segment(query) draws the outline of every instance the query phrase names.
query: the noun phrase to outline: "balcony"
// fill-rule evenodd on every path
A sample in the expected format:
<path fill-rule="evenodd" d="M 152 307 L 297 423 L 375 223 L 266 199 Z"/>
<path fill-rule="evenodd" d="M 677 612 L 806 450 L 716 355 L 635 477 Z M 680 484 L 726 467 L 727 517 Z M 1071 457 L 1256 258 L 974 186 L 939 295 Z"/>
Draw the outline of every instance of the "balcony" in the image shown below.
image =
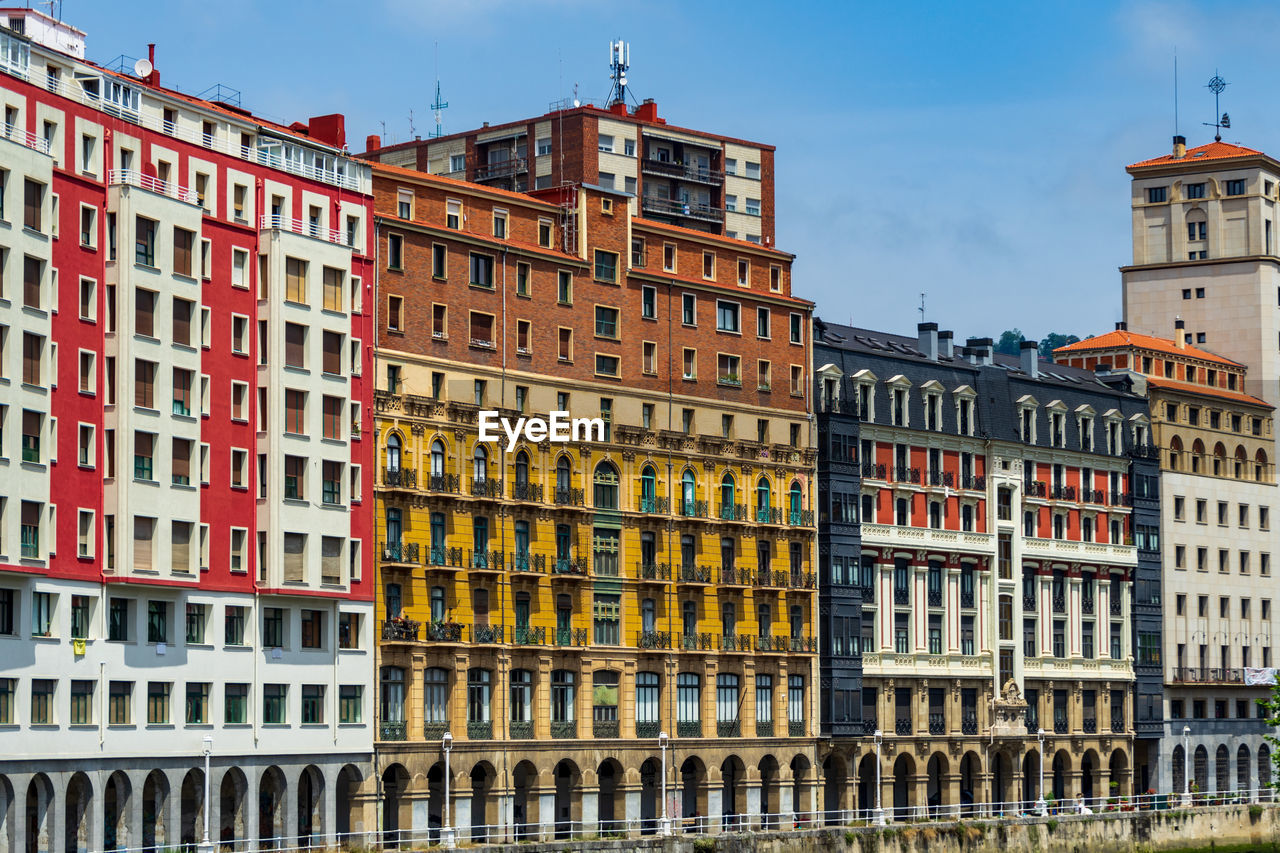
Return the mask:
<path fill-rule="evenodd" d="M 669 564 L 665 563 L 659 563 L 643 562 L 636 565 L 636 578 L 642 581 L 663 582 L 667 582 L 671 580 L 671 568 Z"/>
<path fill-rule="evenodd" d="M 921 473 L 919 467 L 899 466 L 894 466 L 893 471 L 893 479 L 897 482 L 904 483 L 917 484 L 921 484 Z"/>
<path fill-rule="evenodd" d="M 945 734 L 946 730 L 945 721 L 945 715 L 940 712 L 930 712 L 929 717 L 929 733 L 932 735 L 940 735 Z"/>
<path fill-rule="evenodd" d="M 1095 611 L 1095 600 L 1092 598 L 1082 598 L 1081 606 L 1083 614 L 1088 615 L 1093 615 Z"/>
<path fill-rule="evenodd" d="M 497 550 L 490 551 L 485 550 L 472 551 L 468 550 L 466 560 L 466 565 L 473 570 L 498 572 L 503 571 L 505 564 L 505 552 Z"/>
<path fill-rule="evenodd" d="M 462 639 L 463 627 L 461 623 L 449 622 L 431 622 L 423 626 L 423 639 L 427 642 L 450 643 L 460 643 Z"/>
<path fill-rule="evenodd" d="M 1053 729 L 1056 734 L 1064 734 L 1068 733 L 1068 722 L 1064 711 L 1060 713 L 1055 712 L 1054 727 Z"/>
<path fill-rule="evenodd" d="M 700 721 L 677 721 L 677 737 L 688 738 L 702 737 L 702 729 Z"/>
<path fill-rule="evenodd" d="M 673 161 L 644 158 L 640 160 L 642 172 L 685 181 L 701 183 L 717 186 L 723 185 L 725 175 L 722 171 L 686 165 Z"/>
<path fill-rule="evenodd" d="M 1029 482 L 1024 482 L 1024 492 L 1027 497 L 1045 498 L 1047 493 L 1047 487 L 1045 483 L 1038 481 L 1031 481 Z"/>
<path fill-rule="evenodd" d="M 755 733 L 757 738 L 770 737 L 774 737 L 775 726 L 773 720 L 764 720 L 766 721 L 757 720 L 755 726 Z"/>
<path fill-rule="evenodd" d="M 459 476 L 452 474 L 432 474 L 427 479 L 427 483 L 428 491 L 436 493 L 455 494 L 459 494 L 460 486 Z"/>
<path fill-rule="evenodd" d="M 927 607 L 943 607 L 943 595 L 941 590 L 931 590 L 933 589 L 927 591 Z"/>
<path fill-rule="evenodd" d="M 893 604 L 900 606 L 906 606 L 910 604 L 910 591 L 906 588 L 894 588 L 893 593 Z"/>
<path fill-rule="evenodd" d="M 723 651 L 730 652 L 752 652 L 752 647 L 751 636 L 747 635 L 730 634 L 721 634 L 721 647 Z"/>
<path fill-rule="evenodd" d="M 985 476 L 979 475 L 980 476 L 966 475 L 961 477 L 960 482 L 960 488 L 967 490 L 985 491 L 986 487 L 986 480 Z"/>
<path fill-rule="evenodd" d="M 1055 614 L 1060 614 L 1065 613 L 1065 597 L 1060 594 L 1052 596 L 1052 609 Z"/>
<path fill-rule="evenodd" d="M 502 480 L 491 478 L 476 478 L 472 479 L 470 487 L 470 494 L 475 497 L 487 499 L 500 499 L 503 495 Z"/>
<path fill-rule="evenodd" d="M 1115 733 L 1121 733 L 1125 731 L 1125 719 L 1123 713 L 1115 713 L 1113 712 L 1111 716 L 1111 731 Z"/>
<path fill-rule="evenodd" d="M 385 487 L 394 488 L 412 489 L 417 487 L 417 471 L 412 469 L 392 468 L 384 468 L 382 480 Z"/>
<path fill-rule="evenodd" d="M 657 721 L 636 721 L 636 738 L 643 739 L 657 739 L 661 731 L 661 724 Z"/>
<path fill-rule="evenodd" d="M 636 642 L 636 647 L 640 649 L 651 650 L 663 650 L 671 648 L 671 633 L 667 631 L 646 630 L 638 632 Z"/>
<path fill-rule="evenodd" d="M 1123 601 L 1118 597 L 1112 597 L 1109 606 L 1109 611 L 1112 616 L 1119 616 L 1123 614 Z"/>
<path fill-rule="evenodd" d="M 394 642 L 417 642 L 418 634 L 421 623 L 401 617 L 396 617 L 391 619 L 384 620 L 381 633 L 383 641 Z"/>
<path fill-rule="evenodd" d="M 504 634 L 504 626 L 497 626 L 476 624 L 471 627 L 472 642 L 480 644 L 499 644 L 503 642 Z"/>
<path fill-rule="evenodd" d="M 419 543 L 392 542 L 383 544 L 382 553 L 382 562 L 397 564 L 417 564 L 419 559 Z"/>
<path fill-rule="evenodd" d="M 1082 720 L 1082 732 L 1089 734 L 1093 734 L 1097 732 L 1097 722 L 1096 718 L 1086 718 Z"/>
<path fill-rule="evenodd" d="M 895 721 L 895 734 L 908 736 L 913 734 L 913 726 L 910 717 L 898 717 Z"/>
<path fill-rule="evenodd" d="M 788 587 L 795 590 L 813 590 L 817 588 L 817 579 L 815 574 L 811 572 L 804 572 L 797 570 L 792 570 L 788 576 Z"/>
<path fill-rule="evenodd" d="M 8 139 L 42 154 L 51 155 L 52 151 L 50 143 L 43 137 L 26 131 L 11 123 L 0 124 L 0 138 Z"/>
<path fill-rule="evenodd" d="M 756 637 L 755 645 L 758 652 L 784 652 L 788 651 L 789 645 L 789 639 L 785 637 L 774 637 L 770 635 L 761 634 Z"/>
<path fill-rule="evenodd" d="M 747 506 L 740 504 L 722 504 L 717 505 L 717 518 L 726 521 L 731 521 L 746 522 L 750 520 Z"/>
<path fill-rule="evenodd" d="M 322 228 L 319 224 L 277 215 L 262 215 L 260 219 L 260 230 L 279 230 L 313 238 L 339 245 L 347 246 L 346 235 L 339 230 Z"/>
<path fill-rule="evenodd" d="M 558 647 L 587 647 L 589 636 L 587 630 L 582 628 L 573 629 L 563 628 L 557 628 L 554 633 L 554 645 Z"/>
<path fill-rule="evenodd" d="M 864 522 L 861 527 L 863 541 L 899 547 L 916 548 L 940 548 L 985 554 L 994 553 L 994 534 L 871 523 Z"/>
<path fill-rule="evenodd" d="M 802 637 L 792 637 L 789 641 L 790 651 L 797 653 L 817 653 L 817 642 L 816 638 L 810 637 L 806 638 Z"/>
<path fill-rule="evenodd" d="M 712 583 L 712 574 L 710 566 L 700 566 L 689 564 L 682 564 L 677 579 L 680 583 L 705 585 Z"/>
<path fill-rule="evenodd" d="M 517 551 L 512 560 L 511 571 L 515 573 L 532 574 L 546 573 L 546 555 L 532 555 L 525 551 Z"/>
<path fill-rule="evenodd" d="M 550 734 L 553 739 L 573 739 L 577 737 L 577 725 L 576 721 L 552 721 L 550 724 Z"/>
<path fill-rule="evenodd" d="M 552 574 L 557 577 L 582 578 L 587 577 L 587 563 L 585 557 L 557 557 L 554 561 L 552 567 Z"/>
<path fill-rule="evenodd" d="M 976 735 L 978 732 L 978 721 L 975 712 L 971 711 L 964 714 L 962 718 L 961 730 L 963 735 Z"/>
<path fill-rule="evenodd" d="M 584 506 L 584 501 L 585 497 L 584 490 L 580 488 L 557 488 L 554 493 L 554 503 L 558 506 L 571 506 L 580 507 Z"/>
<path fill-rule="evenodd" d="M 788 720 L 788 736 L 794 738 L 806 736 L 806 722 L 802 719 L 800 720 Z"/>
<path fill-rule="evenodd" d="M 948 472 L 930 471 L 928 479 L 931 486 L 940 486 L 950 488 L 954 487 L 954 476 L 952 472 Z"/>
<path fill-rule="evenodd" d="M 799 526 L 810 527 L 814 526 L 815 520 L 814 512 L 811 510 L 790 510 L 788 513 L 788 523 L 792 526 Z"/>
<path fill-rule="evenodd" d="M 491 721 L 469 721 L 467 724 L 467 736 L 469 740 L 491 740 L 493 737 L 493 727 Z"/>
<path fill-rule="evenodd" d="M 708 513 L 709 506 L 707 500 L 683 500 L 678 503 L 678 515 L 687 518 L 706 518 Z"/>
<path fill-rule="evenodd" d="M 534 627 L 526 626 L 516 626 L 513 635 L 513 641 L 515 645 L 532 646 L 538 646 L 545 645 L 546 641 L 546 628 L 543 626 Z"/>
<path fill-rule="evenodd" d="M 1076 488 L 1072 486 L 1054 486 L 1050 493 L 1050 498 L 1054 500 L 1061 500 L 1074 501 L 1076 498 Z"/>
<path fill-rule="evenodd" d="M 441 721 L 433 722 L 429 721 L 424 723 L 423 730 L 424 738 L 429 741 L 439 741 L 449 729 L 448 723 Z"/>
<path fill-rule="evenodd" d="M 960 604 L 961 608 L 975 608 L 975 595 L 973 591 L 964 591 L 962 590 L 960 594 Z"/>
<path fill-rule="evenodd" d="M 698 219 L 704 221 L 720 223 L 724 218 L 724 210 L 707 204 L 700 204 L 696 202 L 675 200 L 652 195 L 644 195 L 641 200 L 642 216 L 655 215 L 665 217 L 676 217 Z"/>
<path fill-rule="evenodd" d="M 717 721 L 717 737 L 726 738 L 741 736 L 741 726 L 739 721 Z"/>
<path fill-rule="evenodd" d="M 751 578 L 750 572 L 739 569 L 735 566 L 730 565 L 722 568 L 721 573 L 720 584 L 727 586 L 748 586 Z"/>
<path fill-rule="evenodd" d="M 509 734 L 512 739 L 516 739 L 529 740 L 534 738 L 534 730 L 532 721 L 511 721 L 509 724 Z"/>
<path fill-rule="evenodd" d="M 1080 490 L 1080 498 L 1081 502 L 1097 504 L 1105 504 L 1106 500 L 1106 495 L 1105 491 L 1086 488 Z"/>
<path fill-rule="evenodd" d="M 1173 683 L 1229 684 L 1241 685 L 1245 683 L 1243 668 L 1217 668 L 1179 667 L 1173 669 Z"/>
<path fill-rule="evenodd" d="M 875 588 L 874 584 L 863 585 L 859 584 L 857 587 L 861 594 L 863 605 L 874 604 L 875 600 Z"/>
<path fill-rule="evenodd" d="M 641 495 L 639 505 L 639 511 L 646 514 L 656 514 L 665 515 L 670 512 L 670 499 L 665 497 L 659 497 L 651 495 Z"/>
<path fill-rule="evenodd" d="M 757 506 L 755 510 L 755 519 L 758 523 L 775 524 L 782 524 L 783 513 L 780 508 L 774 508 L 763 506 Z"/>
<path fill-rule="evenodd" d="M 618 738 L 620 735 L 620 728 L 618 720 L 593 720 L 592 730 L 594 738 Z"/>
<path fill-rule="evenodd" d="M 689 651 L 711 651 L 715 649 L 714 635 L 709 632 L 697 632 L 693 633 L 683 633 L 679 635 L 679 646 L 682 650 Z"/>
<path fill-rule="evenodd" d="M 172 182 L 168 182 L 132 169 L 110 170 L 108 174 L 108 184 L 113 185 L 128 185 L 171 198 L 192 205 L 198 205 L 199 201 L 195 191 Z"/>
<path fill-rule="evenodd" d="M 864 479 L 871 479 L 886 480 L 886 467 L 884 464 L 870 463 L 864 463 L 861 467 L 861 473 Z"/>
<path fill-rule="evenodd" d="M 379 739 L 383 741 L 403 741 L 407 740 L 407 724 L 403 721 L 383 721 L 379 723 L 378 732 Z"/>
<path fill-rule="evenodd" d="M 542 502 L 543 490 L 541 484 L 534 484 L 526 482 L 517 482 L 511 484 L 511 500 L 534 502 L 538 503 Z"/>
<path fill-rule="evenodd" d="M 478 182 L 499 178 L 508 177 L 519 173 L 528 171 L 528 160 L 524 157 L 515 157 L 487 163 L 477 164 L 473 181 Z"/>

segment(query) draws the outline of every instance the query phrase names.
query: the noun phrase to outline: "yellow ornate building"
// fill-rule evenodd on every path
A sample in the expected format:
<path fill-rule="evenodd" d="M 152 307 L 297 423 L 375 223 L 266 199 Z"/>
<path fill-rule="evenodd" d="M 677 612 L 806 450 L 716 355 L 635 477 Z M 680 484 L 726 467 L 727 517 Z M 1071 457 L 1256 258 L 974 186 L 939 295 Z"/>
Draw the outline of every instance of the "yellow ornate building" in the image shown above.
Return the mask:
<path fill-rule="evenodd" d="M 815 461 L 807 377 L 810 304 L 789 296 L 788 254 L 631 217 L 627 198 L 582 188 L 552 202 L 388 167 L 375 167 L 381 258 L 376 427 L 380 645 L 378 758 L 385 828 L 428 838 L 449 826 L 463 841 L 659 831 L 664 814 L 675 824 L 746 825 L 815 809 L 816 665 L 813 476 Z M 604 435 L 569 442 L 479 441 L 482 411 L 515 421 L 557 412 L 600 419 Z M 773 364 L 792 381 L 772 388 Z M 501 269 L 476 258 L 500 258 Z"/>

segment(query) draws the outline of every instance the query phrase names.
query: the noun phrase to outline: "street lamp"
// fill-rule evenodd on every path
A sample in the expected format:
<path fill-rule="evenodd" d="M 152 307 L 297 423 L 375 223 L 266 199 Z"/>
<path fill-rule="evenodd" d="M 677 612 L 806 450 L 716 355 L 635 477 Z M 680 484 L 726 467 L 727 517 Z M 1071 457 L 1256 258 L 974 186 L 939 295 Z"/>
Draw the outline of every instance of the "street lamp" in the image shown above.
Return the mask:
<path fill-rule="evenodd" d="M 1044 795 L 1043 787 L 1044 779 L 1043 767 L 1044 761 L 1044 750 L 1045 730 L 1039 727 L 1037 734 L 1039 745 L 1039 779 L 1038 798 L 1035 805 L 1038 814 L 1043 817 L 1047 815 L 1047 804 Z"/>
<path fill-rule="evenodd" d="M 444 786 L 443 821 L 441 840 L 443 847 L 454 847 L 456 843 L 455 835 L 450 823 L 450 813 L 451 803 L 450 799 L 451 765 L 450 755 L 453 739 L 452 733 L 447 731 L 443 734 L 442 745 L 445 761 Z"/>
<path fill-rule="evenodd" d="M 1184 759 L 1183 765 L 1184 775 L 1184 791 L 1182 797 L 1182 806 L 1191 806 L 1189 762 L 1190 753 L 1189 750 L 1189 742 L 1190 730 L 1189 726 L 1184 725 L 1183 731 Z"/>
<path fill-rule="evenodd" d="M 877 826 L 885 826 L 886 823 L 881 801 L 881 764 L 880 751 L 883 738 L 882 730 L 876 729 L 874 733 L 876 777 L 875 784 L 875 808 L 873 812 L 873 824 Z"/>
<path fill-rule="evenodd" d="M 203 738 L 204 772 L 204 800 L 203 839 L 198 849 L 200 853 L 210 853 L 213 849 L 210 839 L 210 811 L 211 793 L 210 762 L 213 742 L 211 736 L 207 735 Z"/>
<path fill-rule="evenodd" d="M 662 808 L 662 816 L 658 832 L 662 836 L 667 836 L 671 834 L 671 824 L 668 812 L 667 791 L 667 761 L 666 752 L 668 744 L 668 734 L 664 731 L 660 731 L 658 737 L 661 752 L 662 766 L 661 788 Z"/>

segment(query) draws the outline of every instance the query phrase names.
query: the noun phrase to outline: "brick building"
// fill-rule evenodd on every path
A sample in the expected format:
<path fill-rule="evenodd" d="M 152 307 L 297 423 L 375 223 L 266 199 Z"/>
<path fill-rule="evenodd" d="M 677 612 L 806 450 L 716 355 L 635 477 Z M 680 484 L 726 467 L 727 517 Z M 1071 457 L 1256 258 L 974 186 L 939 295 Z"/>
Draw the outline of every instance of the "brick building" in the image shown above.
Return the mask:
<path fill-rule="evenodd" d="M 372 659 L 372 576 L 369 550 L 373 481 L 360 476 L 373 442 L 361 441 L 357 426 L 372 404 L 369 295 L 372 202 L 369 166 L 344 155 L 341 115 L 282 128 L 239 109 L 163 88 L 153 67 L 140 76 L 84 62 L 84 33 L 29 9 L 0 10 L 0 211 L 0 536 L 0 835 L 21 850 L 170 846 L 197 842 L 203 807 L 202 753 L 212 738 L 212 835 L 238 843 L 327 843 L 364 825 L 361 792 L 372 753 L 372 711 L 365 686 Z"/>
<path fill-rule="evenodd" d="M 464 839 L 546 837 L 621 830 L 656 832 L 663 815 L 713 829 L 814 808 L 816 669 L 812 422 L 808 375 L 810 303 L 791 295 L 790 255 L 757 245 L 640 218 L 635 197 L 590 186 L 522 194 L 391 166 L 373 166 L 379 244 L 376 405 L 380 647 L 378 764 L 385 795 L 384 827 L 432 837 L 446 823 Z M 559 411 L 602 420 L 604 435 L 561 444 L 522 438 L 513 445 L 479 442 L 479 419 L 486 410 L 513 419 Z M 661 800 L 663 757 L 668 768 L 666 808 Z M 444 773 L 450 772 L 451 808 L 444 805 Z"/>

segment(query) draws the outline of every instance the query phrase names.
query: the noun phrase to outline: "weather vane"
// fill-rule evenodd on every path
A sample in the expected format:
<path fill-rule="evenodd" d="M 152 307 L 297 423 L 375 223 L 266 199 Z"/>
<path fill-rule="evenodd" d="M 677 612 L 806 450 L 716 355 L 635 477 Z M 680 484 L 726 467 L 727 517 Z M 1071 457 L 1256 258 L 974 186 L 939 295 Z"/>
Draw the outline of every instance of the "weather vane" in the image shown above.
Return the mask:
<path fill-rule="evenodd" d="M 1215 141 L 1221 142 L 1221 129 L 1226 128 L 1231 128 L 1229 114 L 1225 112 L 1219 113 L 1219 97 L 1229 83 L 1222 78 L 1215 68 L 1215 74 L 1205 86 L 1215 95 L 1215 113 L 1217 120 L 1212 123 L 1202 123 L 1206 126 L 1215 126 Z"/>

